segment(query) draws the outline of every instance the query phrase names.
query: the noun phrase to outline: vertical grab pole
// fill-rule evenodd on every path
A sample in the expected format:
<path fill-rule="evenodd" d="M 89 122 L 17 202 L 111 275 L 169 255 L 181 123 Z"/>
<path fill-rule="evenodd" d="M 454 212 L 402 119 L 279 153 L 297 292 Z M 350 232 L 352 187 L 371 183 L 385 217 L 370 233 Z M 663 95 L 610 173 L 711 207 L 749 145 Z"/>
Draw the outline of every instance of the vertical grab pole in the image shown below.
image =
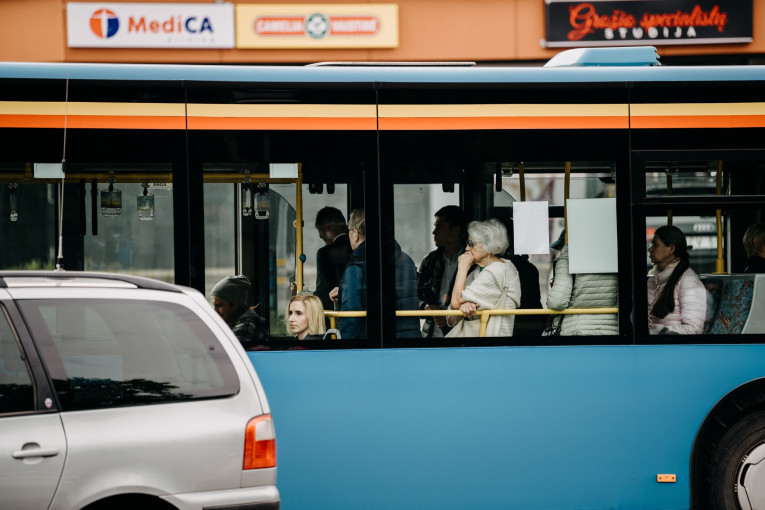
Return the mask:
<path fill-rule="evenodd" d="M 668 167 L 666 171 L 667 187 L 667 196 L 672 196 L 672 175 L 671 171 Z M 673 211 L 669 210 L 667 214 L 667 225 L 671 226 L 673 223 Z"/>
<path fill-rule="evenodd" d="M 303 251 L 303 221 L 302 198 L 302 163 L 298 163 L 296 186 L 296 273 L 296 287 L 298 291 L 303 291 L 303 265 L 305 258 Z"/>
<path fill-rule="evenodd" d="M 570 182 L 571 162 L 566 160 L 565 164 L 564 187 L 564 226 L 565 232 L 564 239 L 564 243 L 568 243 L 567 209 L 567 200 L 569 199 L 570 189 Z"/>
<path fill-rule="evenodd" d="M 487 327 L 489 318 L 490 318 L 489 310 L 485 310 L 481 313 L 480 322 L 479 337 L 485 337 Z"/>
<path fill-rule="evenodd" d="M 715 264 L 715 274 L 725 274 L 723 254 L 723 249 L 722 222 L 721 209 L 716 209 L 716 216 L 717 238 L 717 256 Z M 722 171 L 723 161 L 719 160 L 717 165 L 716 188 L 716 194 L 721 196 L 722 186 Z"/>
<path fill-rule="evenodd" d="M 525 202 L 526 198 L 525 175 L 524 168 L 524 164 L 521 162 L 519 165 L 520 193 L 520 198 L 521 202 Z"/>

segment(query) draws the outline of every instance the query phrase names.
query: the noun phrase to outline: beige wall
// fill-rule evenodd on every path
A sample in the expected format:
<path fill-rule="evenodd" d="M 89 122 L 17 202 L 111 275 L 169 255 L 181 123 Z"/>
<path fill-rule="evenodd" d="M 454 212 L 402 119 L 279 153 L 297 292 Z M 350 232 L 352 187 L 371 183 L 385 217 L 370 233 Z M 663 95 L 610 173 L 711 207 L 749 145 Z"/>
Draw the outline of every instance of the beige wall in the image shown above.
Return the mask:
<path fill-rule="evenodd" d="M 437 60 L 503 61 L 546 60 L 561 50 L 541 48 L 540 42 L 544 37 L 544 0 L 399 0 L 400 45 L 394 49 L 292 50 L 179 50 L 157 49 L 100 49 L 66 48 L 66 0 L 0 0 L 0 61 L 195 63 L 298 63 L 328 61 L 400 61 Z M 754 42 L 750 44 L 659 47 L 659 54 L 665 56 L 709 54 L 765 53 L 765 0 L 754 0 Z M 211 3 L 205 0 L 167 0 L 163 3 Z M 358 3 L 363 0 L 334 0 L 330 3 Z M 233 3 L 254 3 L 253 0 L 233 0 Z M 309 3 L 304 0 L 283 3 Z M 146 0 L 121 0 L 125 3 Z"/>

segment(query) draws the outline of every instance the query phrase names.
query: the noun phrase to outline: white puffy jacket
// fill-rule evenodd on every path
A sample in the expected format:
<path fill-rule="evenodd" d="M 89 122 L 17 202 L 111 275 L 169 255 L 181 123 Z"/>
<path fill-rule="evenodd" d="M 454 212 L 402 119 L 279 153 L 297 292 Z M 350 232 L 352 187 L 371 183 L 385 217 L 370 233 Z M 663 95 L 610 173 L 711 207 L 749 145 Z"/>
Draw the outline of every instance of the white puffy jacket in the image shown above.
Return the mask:
<path fill-rule="evenodd" d="M 561 251 L 560 257 L 555 266 L 553 285 L 548 293 L 547 302 L 547 308 L 555 310 L 563 310 L 567 308 L 617 307 L 618 286 L 617 277 L 614 273 L 591 274 L 576 274 L 574 278 L 569 272 L 569 263 L 568 244 Z M 578 314 L 574 315 L 565 315 L 561 327 L 561 335 L 605 335 L 618 334 L 618 318 L 616 314 Z"/>
<path fill-rule="evenodd" d="M 679 263 L 679 259 L 669 263 L 663 271 L 655 265 L 649 276 L 647 291 L 648 291 L 649 331 L 652 334 L 674 333 L 679 334 L 703 334 L 707 313 L 709 295 L 698 276 L 692 269 L 688 268 L 680 278 L 674 290 L 674 296 L 675 306 L 673 311 L 663 318 L 654 317 L 650 312 L 673 271 Z"/>

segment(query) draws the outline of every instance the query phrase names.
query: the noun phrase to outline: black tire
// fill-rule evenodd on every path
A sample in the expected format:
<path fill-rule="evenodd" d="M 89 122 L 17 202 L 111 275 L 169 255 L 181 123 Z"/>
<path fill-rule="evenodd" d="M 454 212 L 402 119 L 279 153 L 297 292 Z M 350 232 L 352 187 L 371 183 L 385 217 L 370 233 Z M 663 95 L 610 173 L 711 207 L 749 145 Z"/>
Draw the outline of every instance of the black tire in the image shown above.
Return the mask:
<path fill-rule="evenodd" d="M 740 510 L 741 507 L 738 502 L 737 474 L 742 463 L 751 451 L 756 447 L 765 442 L 765 410 L 760 410 L 745 415 L 728 429 L 722 437 L 716 447 L 710 464 L 708 480 L 708 491 L 709 497 L 708 506 L 702 507 L 717 510 Z"/>

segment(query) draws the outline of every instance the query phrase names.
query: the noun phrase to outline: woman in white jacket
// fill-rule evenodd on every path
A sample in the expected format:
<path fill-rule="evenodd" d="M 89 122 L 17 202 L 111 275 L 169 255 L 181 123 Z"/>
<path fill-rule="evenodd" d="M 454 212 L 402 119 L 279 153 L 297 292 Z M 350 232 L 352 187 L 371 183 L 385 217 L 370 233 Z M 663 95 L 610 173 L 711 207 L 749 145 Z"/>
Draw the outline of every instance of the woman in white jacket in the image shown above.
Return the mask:
<path fill-rule="evenodd" d="M 465 320 L 471 320 L 479 309 L 517 309 L 521 299 L 521 288 L 519 274 L 513 263 L 501 257 L 509 246 L 506 227 L 497 218 L 485 221 L 473 221 L 467 226 L 468 238 L 465 252 L 458 257 L 458 266 L 450 304 L 450 309 L 463 311 L 464 319 L 461 325 L 451 330 L 447 336 L 477 336 L 477 330 L 473 332 L 465 326 Z M 491 316 L 488 321 L 485 336 L 500 337 L 512 336 L 514 328 L 514 315 Z M 450 316 L 447 320 L 448 325 L 454 326 L 458 316 Z M 477 268 L 470 273 L 470 268 L 475 264 Z"/>
<path fill-rule="evenodd" d="M 687 243 L 684 235 L 679 228 L 672 226 L 662 226 L 656 230 L 649 251 L 651 262 L 655 265 L 649 274 L 648 286 L 649 330 L 650 334 L 703 334 L 706 318 L 708 293 L 695 272 L 690 267 Z"/>
<path fill-rule="evenodd" d="M 591 274 L 579 274 L 573 275 L 569 273 L 569 260 L 568 245 L 564 245 L 555 266 L 553 284 L 548 293 L 547 302 L 547 308 L 554 310 L 563 310 L 569 308 L 586 308 L 617 307 L 617 277 L 614 273 Z M 616 314 L 573 314 L 553 317 L 554 321 L 562 320 L 560 334 L 565 336 L 576 335 L 618 335 L 618 319 Z"/>

